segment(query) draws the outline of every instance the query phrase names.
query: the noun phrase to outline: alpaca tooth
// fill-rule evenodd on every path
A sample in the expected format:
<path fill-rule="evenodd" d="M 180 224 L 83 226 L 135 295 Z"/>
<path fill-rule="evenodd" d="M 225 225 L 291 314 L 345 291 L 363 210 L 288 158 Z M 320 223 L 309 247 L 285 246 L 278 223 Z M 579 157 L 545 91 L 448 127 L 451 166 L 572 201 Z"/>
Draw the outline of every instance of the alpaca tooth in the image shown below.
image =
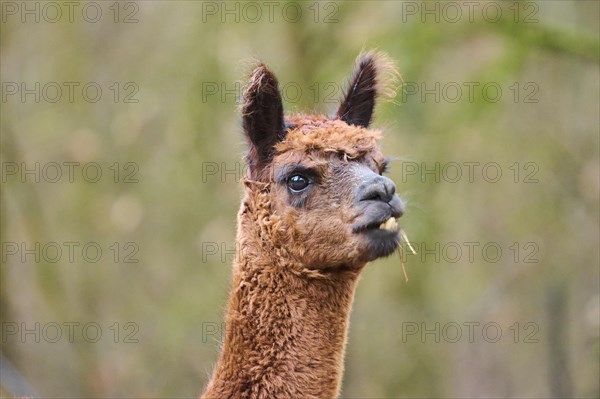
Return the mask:
<path fill-rule="evenodd" d="M 390 230 L 392 226 L 391 225 L 391 218 L 387 220 L 386 220 L 384 229 L 386 230 Z"/>
<path fill-rule="evenodd" d="M 381 228 L 381 229 L 386 230 L 387 230 L 387 219 L 386 221 L 382 223 Z"/>
<path fill-rule="evenodd" d="M 380 229 L 389 231 L 396 230 L 398 226 L 396 220 L 392 217 L 391 217 L 385 221 L 386 222 L 381 223 L 379 227 Z"/>

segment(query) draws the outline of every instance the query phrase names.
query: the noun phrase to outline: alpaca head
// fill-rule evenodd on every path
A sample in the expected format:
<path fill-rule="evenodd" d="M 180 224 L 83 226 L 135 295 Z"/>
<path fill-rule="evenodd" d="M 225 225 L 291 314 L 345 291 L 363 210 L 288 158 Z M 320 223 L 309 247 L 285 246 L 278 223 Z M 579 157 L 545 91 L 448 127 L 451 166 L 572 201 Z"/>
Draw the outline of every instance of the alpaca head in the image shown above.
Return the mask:
<path fill-rule="evenodd" d="M 248 173 L 246 185 L 250 198 L 263 198 L 261 204 L 254 203 L 252 213 L 264 215 L 254 222 L 269 226 L 267 239 L 276 248 L 300 263 L 306 268 L 332 271 L 360 269 L 366 262 L 391 254 L 399 244 L 399 229 L 395 220 L 403 214 L 403 203 L 395 193 L 396 187 L 390 179 L 384 176 L 387 164 L 378 144 L 381 132 L 369 128 L 377 96 L 381 94 L 384 76 L 393 70 L 383 56 L 376 53 L 368 53 L 359 57 L 348 87 L 336 114 L 332 117 L 317 115 L 300 115 L 284 116 L 282 102 L 275 75 L 262 63 L 255 69 L 245 90 L 243 109 L 243 127 L 250 147 L 247 155 Z"/>

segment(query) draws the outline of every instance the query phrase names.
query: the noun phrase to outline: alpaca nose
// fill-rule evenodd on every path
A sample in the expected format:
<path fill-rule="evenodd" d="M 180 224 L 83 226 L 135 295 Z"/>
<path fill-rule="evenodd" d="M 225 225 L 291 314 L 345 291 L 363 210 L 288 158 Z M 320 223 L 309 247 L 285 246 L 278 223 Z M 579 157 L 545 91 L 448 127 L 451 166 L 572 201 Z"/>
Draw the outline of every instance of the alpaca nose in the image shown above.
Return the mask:
<path fill-rule="evenodd" d="M 393 200 L 396 188 L 395 184 L 392 180 L 384 176 L 377 176 L 360 185 L 358 192 L 358 201 L 381 201 L 387 203 Z"/>

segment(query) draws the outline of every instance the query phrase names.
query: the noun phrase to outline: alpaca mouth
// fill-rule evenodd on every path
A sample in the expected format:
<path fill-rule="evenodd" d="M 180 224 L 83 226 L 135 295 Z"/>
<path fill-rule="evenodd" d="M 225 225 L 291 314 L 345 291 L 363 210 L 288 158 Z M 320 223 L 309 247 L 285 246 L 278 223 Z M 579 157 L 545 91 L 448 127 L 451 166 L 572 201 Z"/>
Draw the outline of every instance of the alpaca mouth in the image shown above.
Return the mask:
<path fill-rule="evenodd" d="M 378 231 L 394 233 L 398 233 L 400 229 L 397 220 L 394 216 L 391 216 L 386 219 L 382 220 L 378 220 L 354 226 L 353 231 L 356 233 L 375 231 Z"/>
<path fill-rule="evenodd" d="M 378 228 L 382 230 L 391 231 L 399 231 L 399 227 L 397 222 L 395 218 L 391 217 L 384 222 L 380 224 Z"/>
<path fill-rule="evenodd" d="M 365 245 L 365 256 L 368 262 L 381 257 L 386 257 L 393 253 L 400 243 L 400 229 L 395 214 L 388 215 L 383 218 L 378 218 L 370 222 L 363 223 L 359 225 L 355 225 L 353 229 L 355 233 L 359 234 L 362 238 Z"/>

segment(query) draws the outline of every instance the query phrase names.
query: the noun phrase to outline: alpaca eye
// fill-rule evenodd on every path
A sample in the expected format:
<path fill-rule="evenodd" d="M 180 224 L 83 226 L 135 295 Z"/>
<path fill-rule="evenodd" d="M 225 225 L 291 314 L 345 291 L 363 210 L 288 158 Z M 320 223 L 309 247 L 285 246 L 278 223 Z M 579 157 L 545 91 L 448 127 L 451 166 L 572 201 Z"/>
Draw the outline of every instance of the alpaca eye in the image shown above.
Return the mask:
<path fill-rule="evenodd" d="M 389 172 L 389 164 L 390 162 L 387 158 L 381 165 L 379 169 L 379 174 L 382 175 Z"/>
<path fill-rule="evenodd" d="M 291 191 L 295 192 L 299 192 L 307 188 L 309 184 L 309 180 L 305 177 L 301 175 L 293 175 L 288 179 L 287 184 Z"/>

